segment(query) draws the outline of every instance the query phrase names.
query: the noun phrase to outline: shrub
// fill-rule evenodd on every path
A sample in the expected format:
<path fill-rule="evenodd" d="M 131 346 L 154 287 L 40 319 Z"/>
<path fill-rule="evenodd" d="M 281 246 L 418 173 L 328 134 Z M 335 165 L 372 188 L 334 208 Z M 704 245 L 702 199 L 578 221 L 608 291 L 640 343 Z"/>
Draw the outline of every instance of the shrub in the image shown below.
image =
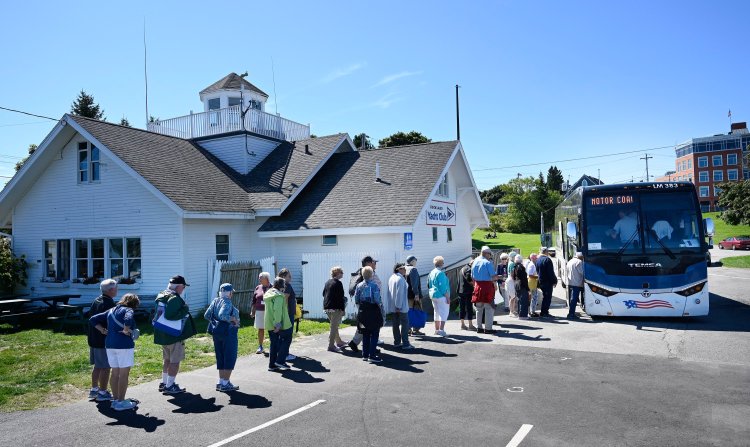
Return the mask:
<path fill-rule="evenodd" d="M 13 292 L 18 285 L 26 286 L 28 262 L 25 260 L 25 256 L 17 257 L 12 252 L 9 238 L 0 238 L 0 291 Z"/>

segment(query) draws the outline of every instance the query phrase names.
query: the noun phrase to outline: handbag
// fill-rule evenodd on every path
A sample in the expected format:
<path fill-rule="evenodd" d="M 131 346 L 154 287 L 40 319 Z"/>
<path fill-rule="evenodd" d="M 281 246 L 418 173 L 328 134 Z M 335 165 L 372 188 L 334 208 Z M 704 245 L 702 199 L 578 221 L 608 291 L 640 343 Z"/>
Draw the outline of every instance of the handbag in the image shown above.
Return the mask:
<path fill-rule="evenodd" d="M 409 327 L 413 328 L 418 329 L 424 328 L 426 324 L 426 315 L 424 311 L 420 309 L 416 308 L 411 308 L 408 312 Z"/>
<path fill-rule="evenodd" d="M 294 319 L 297 320 L 298 320 L 302 319 L 303 313 L 303 311 L 302 304 L 296 304 Z"/>
<path fill-rule="evenodd" d="M 158 317 L 152 322 L 154 329 L 176 337 L 181 335 L 184 327 L 185 322 L 189 316 L 186 316 L 178 320 L 170 320 L 165 317 L 164 305 L 160 303 L 157 312 Z"/>

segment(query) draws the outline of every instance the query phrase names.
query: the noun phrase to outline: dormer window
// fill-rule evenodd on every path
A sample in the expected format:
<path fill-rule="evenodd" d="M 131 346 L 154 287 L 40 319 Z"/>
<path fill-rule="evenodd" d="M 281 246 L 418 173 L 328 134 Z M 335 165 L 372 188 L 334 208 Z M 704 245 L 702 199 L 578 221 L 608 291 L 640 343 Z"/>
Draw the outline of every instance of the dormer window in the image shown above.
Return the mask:
<path fill-rule="evenodd" d="M 88 183 L 100 181 L 100 153 L 97 147 L 87 142 L 78 142 L 78 179 L 79 183 Z"/>
<path fill-rule="evenodd" d="M 218 98 L 208 99 L 208 109 L 211 110 L 216 110 L 220 109 L 220 99 Z"/>
<path fill-rule="evenodd" d="M 228 97 L 228 106 L 231 107 L 236 106 L 240 106 L 241 104 L 241 98 Z"/>

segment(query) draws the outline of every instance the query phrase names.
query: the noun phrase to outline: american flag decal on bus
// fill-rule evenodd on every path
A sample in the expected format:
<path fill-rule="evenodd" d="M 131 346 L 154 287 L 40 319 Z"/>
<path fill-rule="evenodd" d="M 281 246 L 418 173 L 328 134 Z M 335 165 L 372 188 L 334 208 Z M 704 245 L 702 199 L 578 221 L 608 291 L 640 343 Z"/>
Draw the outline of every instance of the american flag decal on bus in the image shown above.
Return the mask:
<path fill-rule="evenodd" d="M 623 301 L 627 308 L 628 309 L 636 308 L 639 309 L 643 309 L 660 308 L 658 307 L 667 308 L 674 308 L 668 301 L 662 300 L 637 301 L 633 300 L 626 300 L 628 301 Z"/>

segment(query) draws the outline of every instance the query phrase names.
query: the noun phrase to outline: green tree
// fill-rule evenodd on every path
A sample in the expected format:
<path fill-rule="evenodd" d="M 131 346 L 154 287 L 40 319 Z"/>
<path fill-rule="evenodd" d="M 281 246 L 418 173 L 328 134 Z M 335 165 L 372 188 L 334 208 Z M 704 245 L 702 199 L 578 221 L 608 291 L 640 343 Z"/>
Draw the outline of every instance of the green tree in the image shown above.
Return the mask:
<path fill-rule="evenodd" d="M 365 150 L 374 148 L 374 146 L 371 142 L 370 138 L 367 134 L 361 133 L 363 134 L 358 134 L 354 136 L 353 141 L 355 147 L 361 149 L 365 149 Z M 364 137 L 364 148 L 362 143 Z"/>
<path fill-rule="evenodd" d="M 507 231 L 515 233 L 538 233 L 540 229 L 540 214 L 544 212 L 544 220 L 545 232 L 552 227 L 554 219 L 554 209 L 562 198 L 560 192 L 548 190 L 542 175 L 536 179 L 532 177 L 518 178 L 512 180 L 503 186 L 506 195 L 503 201 L 510 205 L 507 213 L 503 215 L 502 220 L 503 225 Z"/>
<path fill-rule="evenodd" d="M 553 191 L 561 191 L 564 180 L 562 172 L 555 166 L 551 166 L 548 171 L 546 185 L 548 190 Z"/>
<path fill-rule="evenodd" d="M 727 182 L 719 185 L 721 190 L 718 203 L 719 207 L 724 209 L 721 214 L 721 218 L 731 225 L 750 225 L 750 200 L 747 199 L 750 197 L 750 179 L 737 182 Z"/>
<path fill-rule="evenodd" d="M 85 91 L 81 90 L 78 96 L 71 106 L 71 114 L 84 117 L 92 118 L 98 120 L 107 120 L 103 118 L 104 112 L 95 101 L 92 95 L 87 94 Z"/>
<path fill-rule="evenodd" d="M 12 252 L 9 238 L 0 238 L 0 291 L 7 292 L 13 292 L 18 285 L 26 286 L 27 272 L 28 264 L 24 256 L 16 257 Z"/>
<path fill-rule="evenodd" d="M 419 132 L 415 131 L 408 132 L 410 133 L 397 132 L 378 141 L 379 147 L 389 147 L 416 144 L 429 143 L 433 141 Z"/>
<path fill-rule="evenodd" d="M 35 144 L 30 144 L 28 148 L 28 156 L 27 156 L 15 164 L 15 169 L 18 172 L 30 157 L 36 150 L 39 147 Z"/>
<path fill-rule="evenodd" d="M 500 204 L 503 199 L 504 199 L 505 193 L 503 189 L 503 185 L 497 185 L 487 190 L 479 192 L 481 199 L 483 203 L 494 204 Z"/>
<path fill-rule="evenodd" d="M 132 127 L 127 118 L 123 116 L 123 117 L 120 122 L 120 125 L 123 126 L 128 127 Z"/>

